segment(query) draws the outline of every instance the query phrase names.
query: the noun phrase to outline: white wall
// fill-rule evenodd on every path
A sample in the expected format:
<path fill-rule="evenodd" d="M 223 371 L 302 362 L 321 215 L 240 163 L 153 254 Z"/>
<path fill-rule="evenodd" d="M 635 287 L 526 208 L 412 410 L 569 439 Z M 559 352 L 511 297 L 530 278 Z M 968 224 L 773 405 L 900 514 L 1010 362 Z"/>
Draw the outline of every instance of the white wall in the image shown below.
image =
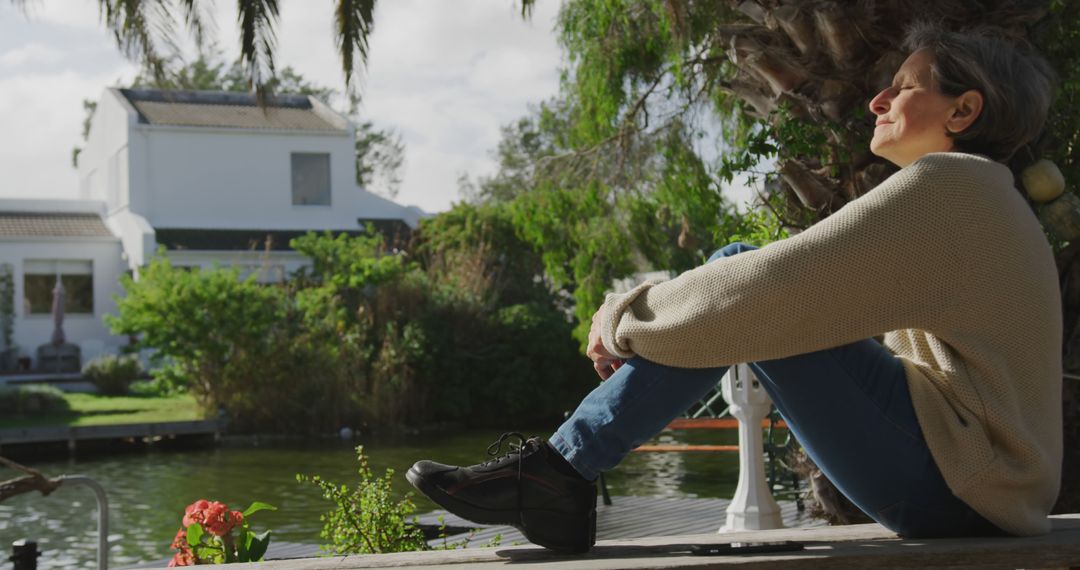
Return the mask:
<path fill-rule="evenodd" d="M 143 215 L 156 228 L 279 229 L 359 229 L 357 218 L 403 218 L 407 214 L 402 206 L 364 191 L 355 185 L 354 154 L 351 130 L 329 134 L 281 131 L 267 132 L 239 129 L 213 129 L 138 125 L 132 137 L 132 147 L 140 146 L 146 150 L 145 174 L 133 163 L 133 192 L 132 209 Z M 330 154 L 331 206 L 292 205 L 291 156 L 293 152 Z M 145 195 L 144 210 L 137 210 L 134 195 Z M 146 187 L 138 186 L 144 179 Z"/>
<path fill-rule="evenodd" d="M 110 213 L 126 207 L 129 201 L 128 193 L 130 168 L 129 163 L 128 139 L 130 126 L 137 122 L 137 114 L 118 91 L 106 88 L 100 97 L 93 117 L 87 141 L 78 159 L 78 168 L 81 198 L 105 202 Z"/>
<path fill-rule="evenodd" d="M 51 315 L 36 315 L 28 316 L 24 314 L 24 259 L 59 260 L 91 260 L 93 265 L 94 311 L 92 315 L 66 315 L 63 326 L 67 341 L 74 344 L 96 340 L 103 341 L 106 351 L 116 353 L 127 341 L 126 337 L 111 335 L 103 320 L 103 315 L 117 312 L 113 296 L 122 294 L 119 278 L 126 269 L 126 264 L 122 262 L 120 241 L 115 238 L 80 238 L 0 238 L 0 263 L 11 264 L 14 270 L 15 306 L 14 341 L 27 356 L 35 357 L 38 346 L 49 342 L 54 328 Z"/>

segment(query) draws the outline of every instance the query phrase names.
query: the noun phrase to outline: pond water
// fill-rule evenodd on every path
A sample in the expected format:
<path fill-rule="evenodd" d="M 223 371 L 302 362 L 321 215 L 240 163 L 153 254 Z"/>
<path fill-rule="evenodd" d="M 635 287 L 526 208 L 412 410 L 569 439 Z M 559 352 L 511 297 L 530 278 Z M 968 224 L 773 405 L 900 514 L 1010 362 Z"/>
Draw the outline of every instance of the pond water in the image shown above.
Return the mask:
<path fill-rule="evenodd" d="M 355 444 L 363 444 L 376 477 L 389 467 L 395 470 L 396 490 L 402 494 L 412 490 L 402 475 L 414 461 L 425 458 L 453 464 L 471 464 L 486 459 L 484 449 L 500 434 L 491 431 L 376 439 L 362 438 L 352 442 L 328 441 L 255 442 L 249 439 L 234 439 L 213 448 L 181 451 L 161 450 L 91 458 L 25 462 L 48 476 L 83 473 L 107 487 L 110 504 L 110 566 L 116 568 L 171 557 L 169 545 L 178 528 L 184 507 L 199 498 L 221 501 L 240 511 L 256 499 L 276 505 L 279 511 L 257 513 L 252 521 L 257 531 L 272 528 L 275 541 L 321 544 L 319 515 L 331 507 L 314 486 L 297 483 L 295 474 L 321 475 L 324 479 L 352 485 L 356 478 Z M 43 497 L 34 492 L 0 503 L 0 561 L 8 558 L 12 541 L 22 538 L 36 539 L 43 554 L 38 568 L 92 568 L 97 557 L 96 502 L 89 488 L 73 486 Z M 738 476 L 738 456 L 734 453 L 652 453 L 631 455 L 607 477 L 611 494 L 686 497 L 732 497 Z M 665 440 L 689 443 L 737 443 L 736 431 L 689 430 L 664 433 Z M 437 508 L 421 496 L 414 496 L 418 514 Z M 2 471 L 0 479 L 16 476 L 12 471 Z"/>

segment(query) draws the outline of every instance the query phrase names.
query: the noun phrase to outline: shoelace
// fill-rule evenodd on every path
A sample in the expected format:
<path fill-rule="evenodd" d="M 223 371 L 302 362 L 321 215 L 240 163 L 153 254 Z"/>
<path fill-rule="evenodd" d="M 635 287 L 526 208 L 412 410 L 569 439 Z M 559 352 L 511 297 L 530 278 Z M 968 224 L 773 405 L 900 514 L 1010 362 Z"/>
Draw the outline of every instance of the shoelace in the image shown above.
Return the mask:
<path fill-rule="evenodd" d="M 517 517 L 522 527 L 524 527 L 524 522 L 522 518 L 522 459 L 521 454 L 525 447 L 528 440 L 524 435 L 518 432 L 505 432 L 498 439 L 487 448 L 487 454 L 494 458 L 483 463 L 487 464 L 498 461 L 505 457 L 515 454 L 519 455 L 517 463 L 517 482 L 516 505 Z M 507 452 L 504 456 L 500 456 L 502 448 L 504 442 L 512 438 L 517 438 L 518 443 L 510 442 Z"/>

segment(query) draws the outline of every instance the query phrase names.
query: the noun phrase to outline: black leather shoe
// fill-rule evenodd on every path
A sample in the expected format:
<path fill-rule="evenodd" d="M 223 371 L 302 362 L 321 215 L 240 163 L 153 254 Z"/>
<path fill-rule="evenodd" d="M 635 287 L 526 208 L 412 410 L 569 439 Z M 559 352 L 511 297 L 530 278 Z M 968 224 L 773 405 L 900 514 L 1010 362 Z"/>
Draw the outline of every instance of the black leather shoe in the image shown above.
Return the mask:
<path fill-rule="evenodd" d="M 533 543 L 562 553 L 584 553 L 595 543 L 596 515 L 596 489 L 594 484 L 577 475 L 569 475 L 553 467 L 552 455 L 557 453 L 541 438 L 527 438 L 517 433 L 505 433 L 487 450 L 495 458 L 476 465 L 465 467 L 446 465 L 426 460 L 417 462 L 406 474 L 407 480 L 422 493 L 453 514 L 477 523 L 511 525 L 517 528 Z M 502 444 L 509 438 L 518 438 L 519 446 L 511 443 L 509 452 L 498 458 Z"/>

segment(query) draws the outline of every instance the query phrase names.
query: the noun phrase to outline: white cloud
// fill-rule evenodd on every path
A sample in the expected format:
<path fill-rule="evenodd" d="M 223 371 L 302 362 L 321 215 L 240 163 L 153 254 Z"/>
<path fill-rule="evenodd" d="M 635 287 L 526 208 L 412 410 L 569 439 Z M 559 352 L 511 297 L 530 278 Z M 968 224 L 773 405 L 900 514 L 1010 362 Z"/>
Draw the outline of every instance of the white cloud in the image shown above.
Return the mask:
<path fill-rule="evenodd" d="M 6 175 L 0 190 L 0 195 L 51 198 L 75 198 L 78 193 L 78 181 L 71 163 L 71 151 L 74 146 L 81 143 L 81 128 L 83 116 L 82 98 L 96 98 L 108 81 L 125 70 L 116 69 L 106 74 L 81 75 L 73 69 L 53 74 L 25 74 L 14 77 L 0 78 L 0 170 Z"/>
<path fill-rule="evenodd" d="M 41 0 L 25 2 L 23 11 L 26 18 L 32 23 L 49 24 L 72 28 L 88 30 L 100 30 L 104 33 L 100 21 L 100 13 L 97 2 L 82 0 Z"/>
<path fill-rule="evenodd" d="M 0 54 L 0 67 L 17 67 L 35 64 L 52 64 L 61 60 L 63 52 L 57 49 L 41 43 L 34 42 L 26 45 L 5 51 Z"/>

